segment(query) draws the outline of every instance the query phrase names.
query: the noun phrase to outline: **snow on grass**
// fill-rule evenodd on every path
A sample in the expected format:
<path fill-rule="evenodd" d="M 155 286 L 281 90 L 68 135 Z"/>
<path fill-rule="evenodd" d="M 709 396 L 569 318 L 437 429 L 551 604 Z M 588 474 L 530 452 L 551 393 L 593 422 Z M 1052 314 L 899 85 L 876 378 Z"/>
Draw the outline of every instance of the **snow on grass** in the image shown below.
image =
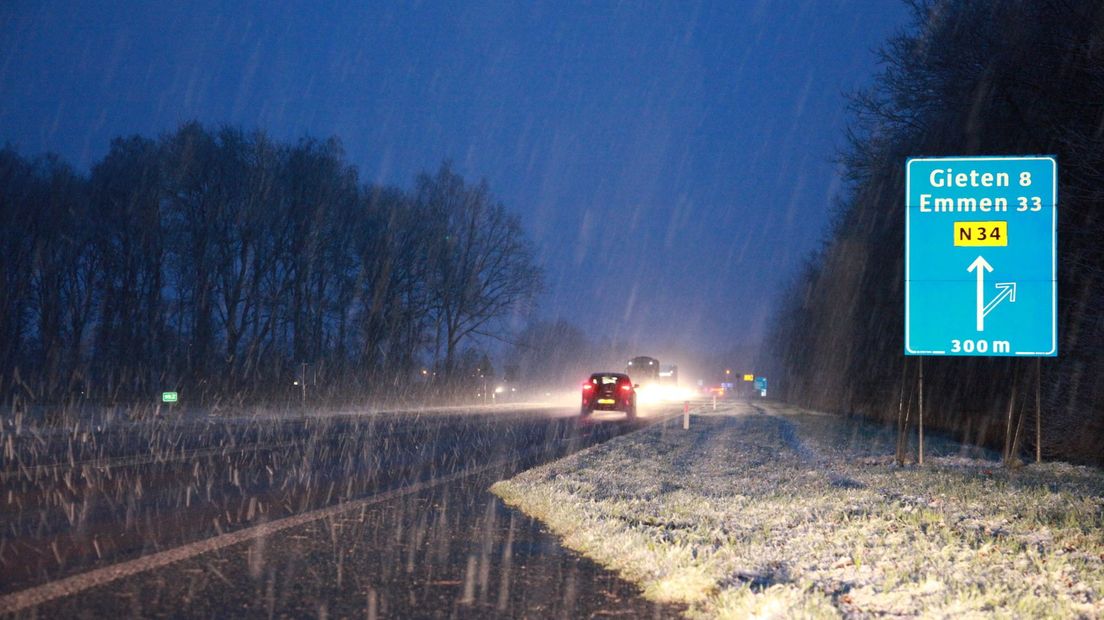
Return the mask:
<path fill-rule="evenodd" d="M 893 466 L 892 431 L 860 421 L 775 407 L 738 405 L 726 411 L 694 416 L 689 432 L 675 425 L 656 425 L 529 471 L 492 488 L 504 501 L 545 522 L 569 546 L 640 584 L 649 599 L 687 603 L 690 617 L 839 617 L 895 616 L 1104 617 L 1104 475 L 1100 470 L 1057 463 L 1013 469 L 1003 468 L 986 452 L 933 437 L 924 468 Z"/>

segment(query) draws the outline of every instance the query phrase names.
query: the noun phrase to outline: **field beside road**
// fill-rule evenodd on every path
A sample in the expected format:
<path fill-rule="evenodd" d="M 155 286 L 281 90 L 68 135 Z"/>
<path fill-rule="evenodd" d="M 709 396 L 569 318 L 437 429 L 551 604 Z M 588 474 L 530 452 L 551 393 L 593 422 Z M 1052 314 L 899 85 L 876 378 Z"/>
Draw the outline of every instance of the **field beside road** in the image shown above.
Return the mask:
<path fill-rule="evenodd" d="M 649 599 L 687 603 L 691 617 L 820 617 L 915 616 L 1098 617 L 1104 614 L 1104 472 L 1055 462 L 1012 469 L 1001 467 L 992 454 L 947 440 L 930 439 L 925 467 L 893 465 L 893 431 L 869 423 L 774 406 L 742 404 L 693 416 L 689 432 L 674 424 L 656 425 L 531 470 L 491 488 L 508 503 L 543 521 L 571 547 L 641 585 Z"/>

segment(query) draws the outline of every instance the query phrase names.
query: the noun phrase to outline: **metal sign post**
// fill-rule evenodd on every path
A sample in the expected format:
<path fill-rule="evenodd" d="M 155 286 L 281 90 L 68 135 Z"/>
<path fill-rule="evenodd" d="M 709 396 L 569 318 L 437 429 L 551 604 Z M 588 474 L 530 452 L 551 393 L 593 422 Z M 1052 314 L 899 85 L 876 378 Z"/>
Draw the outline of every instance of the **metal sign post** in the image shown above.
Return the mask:
<path fill-rule="evenodd" d="M 918 465 L 922 466 L 924 459 L 924 429 L 923 422 L 924 418 L 923 395 L 923 356 L 919 360 L 918 383 Z"/>

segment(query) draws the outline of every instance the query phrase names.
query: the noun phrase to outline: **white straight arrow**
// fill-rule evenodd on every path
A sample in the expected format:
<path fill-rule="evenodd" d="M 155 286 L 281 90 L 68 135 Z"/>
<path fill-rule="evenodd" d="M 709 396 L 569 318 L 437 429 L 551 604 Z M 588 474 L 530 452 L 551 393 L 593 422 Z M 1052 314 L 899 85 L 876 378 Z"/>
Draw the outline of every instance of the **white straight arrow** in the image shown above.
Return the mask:
<path fill-rule="evenodd" d="M 979 332 L 984 331 L 984 318 L 986 313 L 984 299 L 984 275 L 985 271 L 993 272 L 993 267 L 980 255 L 971 264 L 968 268 L 968 272 L 976 272 L 977 279 L 976 298 L 976 328 Z"/>

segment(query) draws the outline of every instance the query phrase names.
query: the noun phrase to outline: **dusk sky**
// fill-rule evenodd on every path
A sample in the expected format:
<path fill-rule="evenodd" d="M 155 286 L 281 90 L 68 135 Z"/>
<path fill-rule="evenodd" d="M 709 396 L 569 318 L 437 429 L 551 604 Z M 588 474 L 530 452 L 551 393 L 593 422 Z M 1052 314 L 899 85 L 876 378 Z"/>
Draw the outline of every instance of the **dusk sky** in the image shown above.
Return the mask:
<path fill-rule="evenodd" d="M 707 351 L 759 341 L 779 289 L 819 240 L 841 185 L 834 162 L 849 119 L 845 93 L 868 84 L 877 70 L 875 49 L 907 21 L 905 6 L 892 0 L 779 2 L 734 1 L 709 3 L 439 2 L 370 3 L 64 2 L 7 2 L 0 6 L 0 138 L 27 156 L 53 150 L 83 171 L 106 153 L 111 137 L 127 134 L 160 135 L 189 120 L 262 129 L 281 139 L 337 135 L 364 181 L 410 187 L 415 175 L 449 158 L 470 182 L 485 177 L 496 196 L 523 220 L 547 277 L 539 312 L 546 319 L 562 318 L 638 345 L 643 354 L 685 348 Z"/>

